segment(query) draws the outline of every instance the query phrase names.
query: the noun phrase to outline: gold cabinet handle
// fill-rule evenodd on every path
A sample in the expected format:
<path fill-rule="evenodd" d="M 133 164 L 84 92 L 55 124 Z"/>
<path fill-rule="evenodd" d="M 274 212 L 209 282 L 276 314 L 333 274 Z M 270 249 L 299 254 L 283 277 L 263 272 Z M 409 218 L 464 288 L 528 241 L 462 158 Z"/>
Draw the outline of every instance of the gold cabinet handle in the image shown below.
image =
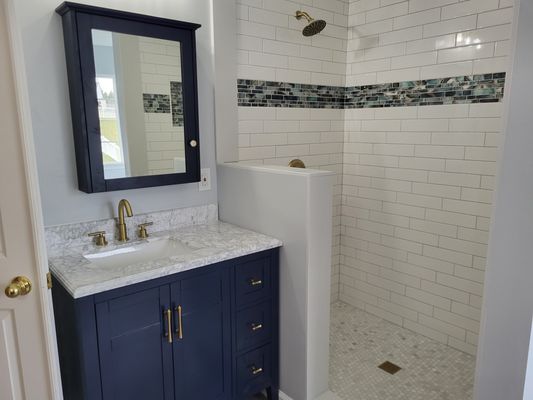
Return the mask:
<path fill-rule="evenodd" d="M 166 337 L 169 344 L 173 343 L 172 324 L 172 311 L 170 308 L 164 311 L 164 317 L 166 317 L 167 329 L 164 336 Z"/>
<path fill-rule="evenodd" d="M 16 276 L 6 288 L 5 291 L 6 296 L 10 298 L 15 298 L 19 296 L 24 296 L 31 292 L 32 284 L 28 277 L 22 276 Z"/>
<path fill-rule="evenodd" d="M 257 368 L 254 364 L 251 368 L 251 371 L 253 375 L 257 375 L 263 372 L 263 368 L 261 367 Z"/>
<path fill-rule="evenodd" d="M 253 278 L 249 280 L 251 281 L 249 282 L 251 286 L 257 286 L 262 284 L 263 283 L 261 279 L 257 279 Z"/>
<path fill-rule="evenodd" d="M 193 139 L 193 140 L 190 141 L 190 146 L 193 148 L 197 147 L 198 143 L 197 141 Z"/>
<path fill-rule="evenodd" d="M 109 243 L 108 242 L 105 237 L 106 233 L 105 231 L 96 231 L 98 232 L 93 232 L 88 234 L 89 237 L 94 237 L 94 241 L 97 247 L 98 246 L 105 246 Z"/>
<path fill-rule="evenodd" d="M 255 332 L 256 331 L 261 330 L 263 328 L 263 324 L 259 323 L 252 323 L 251 326 L 251 330 Z"/>
<path fill-rule="evenodd" d="M 178 326 L 176 332 L 178 335 L 179 339 L 183 339 L 183 335 L 182 316 L 182 309 L 181 305 L 175 308 L 178 314 Z"/>
<path fill-rule="evenodd" d="M 148 222 L 137 225 L 139 229 L 138 232 L 138 236 L 143 239 L 149 237 L 149 235 L 146 228 L 148 226 L 152 226 L 153 224 L 153 222 Z"/>

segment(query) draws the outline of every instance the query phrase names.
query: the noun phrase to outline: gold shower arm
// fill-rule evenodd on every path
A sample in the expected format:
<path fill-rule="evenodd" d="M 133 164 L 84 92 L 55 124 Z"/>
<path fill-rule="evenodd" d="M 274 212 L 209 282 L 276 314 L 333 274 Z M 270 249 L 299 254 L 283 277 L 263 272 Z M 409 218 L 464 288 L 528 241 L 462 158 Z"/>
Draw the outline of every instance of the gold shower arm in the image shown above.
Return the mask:
<path fill-rule="evenodd" d="M 299 20 L 302 18 L 306 18 L 308 22 L 309 23 L 313 21 L 314 19 L 310 17 L 310 16 L 307 12 L 298 10 L 297 12 L 296 10 L 295 18 Z"/>

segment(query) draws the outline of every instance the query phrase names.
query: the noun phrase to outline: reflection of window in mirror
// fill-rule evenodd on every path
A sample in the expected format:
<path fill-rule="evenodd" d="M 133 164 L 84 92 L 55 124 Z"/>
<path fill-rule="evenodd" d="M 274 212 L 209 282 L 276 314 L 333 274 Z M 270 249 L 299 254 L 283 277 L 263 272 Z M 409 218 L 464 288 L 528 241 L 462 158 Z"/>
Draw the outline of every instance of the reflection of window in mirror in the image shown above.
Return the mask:
<path fill-rule="evenodd" d="M 126 138 L 122 131 L 120 121 L 120 109 L 118 105 L 117 76 L 113 46 L 113 38 L 112 33 L 107 31 L 93 30 L 92 32 L 94 52 L 97 95 L 102 147 L 102 153 L 105 179 L 121 178 L 129 175 L 129 166 L 125 159 L 125 154 L 123 144 Z"/>
<path fill-rule="evenodd" d="M 185 171 L 183 104 L 182 97 L 181 57 L 179 42 L 92 29 L 92 33 L 103 158 L 105 179 L 136 176 L 166 174 Z"/>

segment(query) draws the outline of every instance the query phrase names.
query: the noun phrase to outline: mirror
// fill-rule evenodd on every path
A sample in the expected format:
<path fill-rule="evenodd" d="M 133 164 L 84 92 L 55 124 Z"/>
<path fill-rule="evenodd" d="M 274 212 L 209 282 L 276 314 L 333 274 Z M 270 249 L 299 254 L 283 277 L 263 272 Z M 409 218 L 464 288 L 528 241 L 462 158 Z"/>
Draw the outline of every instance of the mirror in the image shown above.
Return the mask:
<path fill-rule="evenodd" d="M 62 15 L 73 125 L 79 189 L 88 193 L 193 182 L 198 182 L 200 173 L 195 38 L 195 31 L 200 25 L 72 3 L 63 3 L 56 11 Z"/>
<path fill-rule="evenodd" d="M 104 173 L 106 179 L 185 172 L 184 134 L 183 129 L 184 124 L 182 91 L 180 42 L 93 29 L 92 34 L 99 121 L 100 127 Z"/>

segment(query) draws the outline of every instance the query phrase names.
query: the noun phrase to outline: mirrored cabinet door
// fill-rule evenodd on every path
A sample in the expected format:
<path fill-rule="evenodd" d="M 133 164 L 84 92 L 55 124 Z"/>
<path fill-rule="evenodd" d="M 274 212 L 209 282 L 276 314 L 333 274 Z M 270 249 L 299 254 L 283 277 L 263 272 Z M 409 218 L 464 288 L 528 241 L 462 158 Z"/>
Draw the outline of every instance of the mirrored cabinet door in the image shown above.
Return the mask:
<path fill-rule="evenodd" d="M 56 11 L 62 14 L 78 173 L 79 189 L 88 193 L 192 182 L 199 181 L 199 139 L 195 42 L 195 32 L 199 25 L 64 2 Z"/>
<path fill-rule="evenodd" d="M 105 179 L 111 179 L 150 175 L 156 175 L 186 172 L 185 159 L 184 124 L 181 67 L 181 47 L 179 42 L 161 39 L 93 29 L 92 34 L 96 89 L 104 174 Z"/>

